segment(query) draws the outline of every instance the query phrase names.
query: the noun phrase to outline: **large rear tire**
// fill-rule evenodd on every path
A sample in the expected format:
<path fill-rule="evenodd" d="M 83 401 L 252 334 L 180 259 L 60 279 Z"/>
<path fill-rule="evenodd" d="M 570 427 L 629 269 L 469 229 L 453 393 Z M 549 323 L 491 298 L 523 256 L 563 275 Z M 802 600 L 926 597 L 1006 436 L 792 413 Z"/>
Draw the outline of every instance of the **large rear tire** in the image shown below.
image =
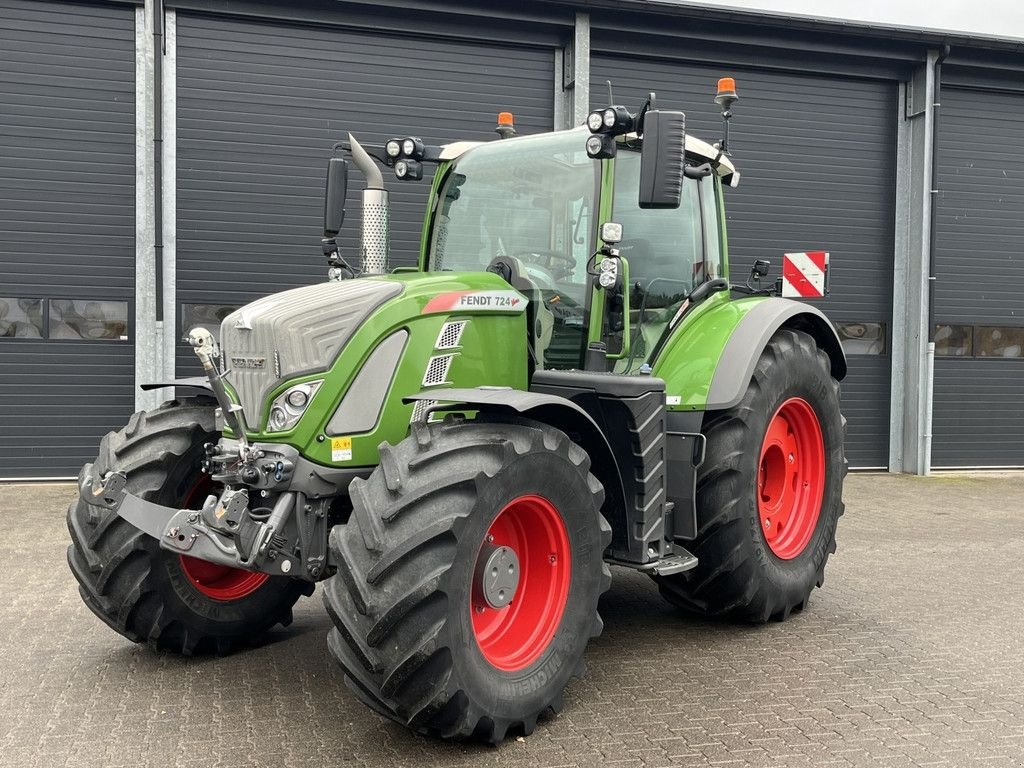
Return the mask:
<path fill-rule="evenodd" d="M 835 528 L 843 510 L 841 494 L 846 468 L 844 449 L 845 420 L 840 413 L 839 384 L 832 376 L 829 359 L 808 334 L 783 328 L 772 337 L 759 360 L 742 401 L 730 410 L 707 413 L 702 430 L 707 440 L 706 456 L 697 480 L 698 536 L 692 547 L 699 565 L 688 573 L 658 579 L 661 594 L 674 605 L 699 615 L 753 622 L 784 619 L 804 607 L 814 587 L 822 585 L 828 556 L 836 550 Z"/>
<path fill-rule="evenodd" d="M 210 651 L 225 653 L 238 644 L 253 642 L 276 624 L 290 624 L 292 607 L 302 594 L 311 594 L 313 586 L 296 580 L 222 567 L 171 552 L 113 512 L 77 499 L 69 505 L 67 520 L 72 542 L 68 550 L 68 562 L 80 586 L 80 593 L 87 606 L 105 623 L 129 640 L 187 654 Z M 212 484 L 202 471 L 203 445 L 218 438 L 214 428 L 214 404 L 201 398 L 167 402 L 155 410 L 135 413 L 125 428 L 104 436 L 94 467 L 100 475 L 114 469 L 126 472 L 128 492 L 162 505 L 199 508 Z"/>
<path fill-rule="evenodd" d="M 572 675 L 583 675 L 583 653 L 589 639 L 599 634 L 603 626 L 597 612 L 598 597 L 610 586 L 610 572 L 602 557 L 612 532 L 599 511 L 605 494 L 589 470 L 589 456 L 563 433 L 542 425 L 453 421 L 442 425 L 417 425 L 412 436 L 393 447 L 381 445 L 380 465 L 366 481 L 355 480 L 350 487 L 354 513 L 346 524 L 334 528 L 330 536 L 331 555 L 339 570 L 325 585 L 325 602 L 335 626 L 329 634 L 329 647 L 358 697 L 379 713 L 426 734 L 446 738 L 479 738 L 498 743 L 510 732 L 531 733 L 543 711 L 560 708 L 563 689 Z"/>

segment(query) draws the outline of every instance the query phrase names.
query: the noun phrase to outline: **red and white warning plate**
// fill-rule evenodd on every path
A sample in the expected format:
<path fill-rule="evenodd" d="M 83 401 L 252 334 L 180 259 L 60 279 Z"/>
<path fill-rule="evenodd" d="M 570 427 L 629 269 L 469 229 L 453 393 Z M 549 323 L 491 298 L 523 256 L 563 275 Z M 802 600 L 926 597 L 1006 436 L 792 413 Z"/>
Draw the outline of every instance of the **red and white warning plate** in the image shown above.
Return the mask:
<path fill-rule="evenodd" d="M 829 266 L 829 253 L 822 251 L 784 253 L 782 269 L 782 296 L 790 298 L 823 298 L 827 291 L 827 278 Z"/>

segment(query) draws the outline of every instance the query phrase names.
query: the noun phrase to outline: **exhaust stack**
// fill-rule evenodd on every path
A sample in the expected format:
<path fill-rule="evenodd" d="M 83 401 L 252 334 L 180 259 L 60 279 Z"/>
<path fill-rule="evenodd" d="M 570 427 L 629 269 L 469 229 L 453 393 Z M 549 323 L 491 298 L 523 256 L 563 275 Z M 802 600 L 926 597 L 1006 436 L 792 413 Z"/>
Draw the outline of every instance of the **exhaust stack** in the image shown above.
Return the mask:
<path fill-rule="evenodd" d="M 352 134 L 348 134 L 353 162 L 366 178 L 367 186 L 362 195 L 361 256 L 361 273 L 366 274 L 385 274 L 388 269 L 389 245 L 389 196 L 383 185 L 383 175 L 370 156 Z"/>

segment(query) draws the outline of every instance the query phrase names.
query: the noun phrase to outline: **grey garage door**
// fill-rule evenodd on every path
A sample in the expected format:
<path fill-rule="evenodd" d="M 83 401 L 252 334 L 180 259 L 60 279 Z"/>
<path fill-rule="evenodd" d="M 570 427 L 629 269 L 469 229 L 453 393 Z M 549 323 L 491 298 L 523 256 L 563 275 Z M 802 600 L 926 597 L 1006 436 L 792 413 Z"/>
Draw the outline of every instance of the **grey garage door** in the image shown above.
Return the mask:
<path fill-rule="evenodd" d="M 606 79 L 613 81 L 615 101 L 636 109 L 650 90 L 657 93 L 659 107 L 681 109 L 686 113 L 688 130 L 710 142 L 720 137 L 720 116 L 712 100 L 718 76 L 735 75 L 741 100 L 734 109 L 730 148 L 743 177 L 739 188 L 726 191 L 732 280 L 744 280 L 754 258 L 770 259 L 778 276 L 783 252 L 827 249 L 831 254 L 831 297 L 816 303 L 840 327 L 849 358 L 849 374 L 842 391 L 844 413 L 848 420 L 847 454 L 852 467 L 882 467 L 888 464 L 890 381 L 889 339 L 891 331 L 895 184 L 892 156 L 895 144 L 896 86 L 892 82 L 719 67 L 598 53 L 592 59 L 591 101 L 595 108 L 607 101 Z"/>
<path fill-rule="evenodd" d="M 551 130 L 554 54 L 550 48 L 519 47 L 434 38 L 407 38 L 373 32 L 178 14 L 178 191 L 177 195 L 178 299 L 183 326 L 198 320 L 212 321 L 228 306 L 236 306 L 268 293 L 325 279 L 326 265 L 320 253 L 325 165 L 333 144 L 350 132 L 366 143 L 381 143 L 391 136 L 421 136 L 427 143 L 493 138 L 497 111 L 512 111 L 522 132 Z M 400 183 L 385 174 L 392 197 L 392 264 L 412 264 L 415 259 L 429 181 Z M 357 262 L 358 194 L 364 182 L 356 170 L 351 175 L 343 254 Z M 193 367 L 190 352 L 178 350 L 178 374 Z"/>
<path fill-rule="evenodd" d="M 997 466 L 1024 466 L 1024 173 L 1024 94 L 948 88 L 943 88 L 939 135 L 939 196 L 936 225 L 935 300 L 936 344 L 932 464 L 936 467 Z"/>
<path fill-rule="evenodd" d="M 12 0 L 0 0 L 0 349 L 0 478 L 73 476 L 94 455 L 102 434 L 125 423 L 133 405 L 134 364 L 129 322 L 134 280 L 134 16 L 133 8 Z"/>

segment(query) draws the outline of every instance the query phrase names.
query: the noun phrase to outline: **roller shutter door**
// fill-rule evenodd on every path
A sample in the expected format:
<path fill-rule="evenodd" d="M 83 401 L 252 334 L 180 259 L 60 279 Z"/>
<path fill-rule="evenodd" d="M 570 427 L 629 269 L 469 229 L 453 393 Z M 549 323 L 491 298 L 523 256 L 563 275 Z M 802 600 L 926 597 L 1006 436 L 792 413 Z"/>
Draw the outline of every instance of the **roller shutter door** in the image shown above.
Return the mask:
<path fill-rule="evenodd" d="M 1024 466 L 1024 172 L 1024 94 L 943 87 L 938 143 L 938 202 L 936 228 L 935 297 L 936 347 L 932 462 L 935 467 Z"/>
<path fill-rule="evenodd" d="M 177 278 L 181 323 L 214 318 L 227 306 L 236 306 L 272 292 L 323 280 L 327 269 L 320 251 L 325 165 L 333 144 L 352 132 L 365 143 L 381 143 L 389 137 L 415 135 L 432 144 L 459 139 L 493 139 L 497 111 L 511 110 L 522 133 L 551 130 L 554 56 L 552 49 L 483 44 L 469 41 L 394 36 L 381 33 L 182 14 L 178 16 L 177 72 L 178 134 Z M 388 172 L 384 175 L 392 196 L 391 241 L 392 265 L 415 263 L 429 181 L 399 183 Z M 361 175 L 352 170 L 342 253 L 356 264 Z M 195 367 L 190 351 L 179 348 L 178 374 Z"/>
<path fill-rule="evenodd" d="M 83 462 L 93 458 L 102 434 L 125 423 L 133 406 L 134 362 L 129 324 L 134 281 L 134 182 L 135 178 L 134 9 L 130 7 L 0 0 L 0 245 L 0 478 L 74 476 Z"/>
<path fill-rule="evenodd" d="M 850 371 L 842 387 L 843 409 L 848 421 L 847 454 L 852 467 L 883 467 L 888 465 L 891 359 L 889 355 L 892 307 L 895 179 L 892 160 L 895 144 L 897 91 L 894 82 L 711 66 L 598 53 L 592 59 L 591 106 L 603 106 L 607 96 L 606 80 L 613 81 L 615 101 L 636 108 L 651 90 L 656 92 L 659 107 L 685 110 L 688 130 L 707 141 L 716 141 L 721 133 L 720 115 L 712 99 L 718 76 L 735 75 L 741 100 L 734 109 L 730 147 L 742 176 L 740 187 L 726 191 L 731 278 L 743 282 L 755 258 L 769 259 L 777 276 L 784 252 L 825 249 L 831 252 L 831 297 L 815 302 L 844 332 Z"/>

